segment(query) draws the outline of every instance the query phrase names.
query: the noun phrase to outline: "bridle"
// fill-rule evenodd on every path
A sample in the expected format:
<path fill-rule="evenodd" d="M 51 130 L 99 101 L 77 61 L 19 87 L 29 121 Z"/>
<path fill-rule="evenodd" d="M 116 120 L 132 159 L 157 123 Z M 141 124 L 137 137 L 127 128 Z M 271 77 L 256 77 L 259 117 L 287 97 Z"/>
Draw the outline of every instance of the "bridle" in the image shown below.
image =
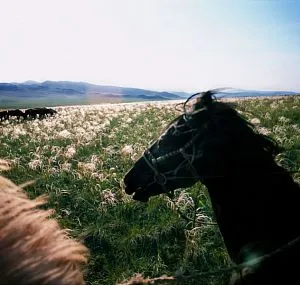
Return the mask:
<path fill-rule="evenodd" d="M 206 127 L 199 129 L 191 128 L 188 130 L 183 132 L 178 129 L 182 126 L 174 126 L 176 131 L 173 131 L 179 135 L 183 135 L 189 133 L 195 133 L 192 137 L 185 145 L 178 149 L 170 152 L 162 156 L 156 158 L 151 152 L 150 150 L 153 145 L 149 147 L 149 149 L 145 151 L 142 157 L 145 161 L 153 173 L 153 180 L 147 184 L 145 188 L 147 188 L 152 185 L 156 183 L 160 185 L 163 189 L 165 194 L 168 191 L 165 186 L 169 180 L 184 179 L 192 179 L 197 181 L 201 179 L 195 168 L 193 164 L 195 160 L 202 156 L 203 154 L 201 151 L 197 153 L 195 144 L 196 140 L 200 137 L 205 133 Z M 168 159 L 177 155 L 181 155 L 184 159 L 172 170 L 164 172 L 159 171 L 159 163 L 160 163 Z M 177 175 L 178 171 L 183 168 L 187 168 L 191 175 L 187 177 L 181 177 Z M 183 117 L 186 122 L 190 119 L 187 115 L 183 115 Z M 192 153 L 185 151 L 192 146 Z M 200 148 L 204 143 L 203 141 L 197 148 Z"/>
<path fill-rule="evenodd" d="M 173 125 L 174 129 L 175 127 L 174 134 L 178 136 L 183 135 L 190 133 L 194 133 L 194 136 L 182 147 L 157 158 L 152 154 L 150 150 L 153 145 L 146 150 L 142 156 L 149 167 L 153 173 L 153 180 L 147 184 L 145 188 L 147 188 L 155 183 L 159 184 L 162 188 L 164 193 L 167 193 L 168 191 L 165 186 L 169 180 L 184 179 L 190 179 L 198 181 L 203 179 L 203 177 L 199 175 L 193 164 L 195 160 L 202 156 L 203 154 L 200 150 L 197 154 L 195 143 L 198 138 L 204 134 L 207 129 L 207 124 L 204 124 L 201 129 L 197 128 L 194 128 L 189 125 L 189 121 L 193 115 L 203 111 L 208 115 L 208 119 L 211 123 L 213 121 L 209 112 L 209 108 L 212 102 L 212 96 L 216 93 L 223 89 L 216 89 L 211 91 L 205 92 L 196 93 L 192 95 L 183 103 L 183 107 L 184 113 L 182 116 L 185 122 L 183 125 L 175 126 Z M 162 172 L 158 170 L 159 163 L 171 157 L 178 156 L 176 155 L 181 155 L 184 159 L 172 171 Z M 190 100 L 199 95 L 204 95 L 202 98 L 203 104 L 200 109 L 196 110 L 194 109 L 192 113 L 188 115 L 187 108 L 187 104 Z M 184 167 L 187 168 L 191 175 L 187 177 L 181 177 L 177 176 L 178 171 Z M 181 131 L 180 128 L 185 126 L 189 126 L 189 130 Z M 188 153 L 186 150 L 192 146 L 192 152 Z M 199 150 L 201 146 L 205 143 L 203 142 L 197 147 Z"/>

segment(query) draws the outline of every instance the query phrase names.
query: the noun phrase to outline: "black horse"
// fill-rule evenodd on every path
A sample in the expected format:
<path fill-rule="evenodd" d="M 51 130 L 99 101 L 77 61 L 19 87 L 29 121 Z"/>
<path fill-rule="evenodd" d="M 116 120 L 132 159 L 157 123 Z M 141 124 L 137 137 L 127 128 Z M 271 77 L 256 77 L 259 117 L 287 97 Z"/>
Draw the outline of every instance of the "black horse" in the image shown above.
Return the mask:
<path fill-rule="evenodd" d="M 54 116 L 57 112 L 57 111 L 51 108 L 46 108 L 46 115 L 49 116 L 47 115 L 51 116 Z"/>
<path fill-rule="evenodd" d="M 274 141 L 256 132 L 252 125 L 245 120 L 229 105 L 213 99 L 214 92 L 210 91 L 202 93 L 194 94 L 199 97 L 191 112 L 186 112 L 173 121 L 157 141 L 152 144 L 136 162 L 132 169 L 127 173 L 124 179 L 126 194 L 133 194 L 133 200 L 147 201 L 152 196 L 171 191 L 175 189 L 189 187 L 199 180 L 207 187 L 219 227 L 229 254 L 238 269 L 233 273 L 231 284 L 298 284 L 299 280 L 300 250 L 299 238 L 300 234 L 300 213 L 299 209 L 300 197 L 300 188 L 286 170 L 275 163 L 274 156 L 279 152 L 279 148 Z"/>
<path fill-rule="evenodd" d="M 16 117 L 19 120 L 22 116 L 23 120 L 25 117 L 25 113 L 22 111 L 18 109 L 14 109 L 16 110 L 9 110 L 7 111 L 8 117 L 8 118 L 12 117 Z"/>
<path fill-rule="evenodd" d="M 35 109 L 29 109 L 25 110 L 25 115 L 26 119 L 33 118 L 31 119 L 36 119 L 38 115 L 38 111 Z"/>
<path fill-rule="evenodd" d="M 56 114 L 57 112 L 56 110 L 49 108 L 42 107 L 44 108 L 41 108 L 27 109 L 25 112 L 26 119 L 27 118 L 37 119 L 36 118 L 42 119 L 48 116 L 52 116 Z"/>
<path fill-rule="evenodd" d="M 0 111 L 0 120 L 1 122 L 7 120 L 8 120 L 9 116 L 7 111 Z"/>

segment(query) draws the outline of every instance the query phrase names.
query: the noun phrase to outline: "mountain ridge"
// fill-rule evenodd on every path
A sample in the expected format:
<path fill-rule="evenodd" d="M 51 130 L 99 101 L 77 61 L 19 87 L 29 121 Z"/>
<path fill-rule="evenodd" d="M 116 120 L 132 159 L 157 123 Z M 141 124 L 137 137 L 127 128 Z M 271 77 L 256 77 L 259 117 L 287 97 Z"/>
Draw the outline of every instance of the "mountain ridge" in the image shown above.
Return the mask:
<path fill-rule="evenodd" d="M 90 104 L 105 103 L 109 102 L 114 103 L 139 101 L 184 100 L 193 94 L 181 91 L 154 91 L 145 89 L 129 87 L 123 87 L 108 85 L 99 85 L 85 82 L 63 81 L 50 81 L 38 82 L 29 80 L 21 83 L 14 82 L 10 83 L 0 83 L 0 108 L 26 107 L 43 106 L 71 105 L 78 104 Z M 294 95 L 298 93 L 290 91 L 267 91 L 251 90 L 229 89 L 216 94 L 216 97 L 236 97 L 288 95 Z"/>
<path fill-rule="evenodd" d="M 8 92 L 24 92 L 22 93 L 30 92 L 34 95 L 45 95 L 48 93 L 55 93 L 62 94 L 66 93 L 71 94 L 87 94 L 94 93 L 99 95 L 104 94 L 106 95 L 109 94 L 116 96 L 116 95 L 125 97 L 127 96 L 136 97 L 140 97 L 138 95 L 149 96 L 151 100 L 151 96 L 159 97 L 159 95 L 163 99 L 179 99 L 180 97 L 178 95 L 163 91 L 163 92 L 149 90 L 145 89 L 126 87 L 122 87 L 106 85 L 99 85 L 83 82 L 61 81 L 46 81 L 39 83 L 29 81 L 21 83 L 0 83 L 0 96 Z"/>

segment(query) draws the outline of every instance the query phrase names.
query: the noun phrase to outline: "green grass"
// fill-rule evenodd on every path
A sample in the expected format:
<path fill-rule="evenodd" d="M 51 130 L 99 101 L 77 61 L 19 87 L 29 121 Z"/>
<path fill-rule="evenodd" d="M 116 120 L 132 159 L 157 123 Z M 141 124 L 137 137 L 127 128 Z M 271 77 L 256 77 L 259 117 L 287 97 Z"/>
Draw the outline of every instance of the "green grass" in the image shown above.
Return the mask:
<path fill-rule="evenodd" d="M 148 203 L 135 202 L 123 190 L 122 179 L 135 160 L 148 145 L 149 141 L 158 137 L 163 128 L 177 115 L 173 105 L 134 104 L 107 107 L 95 106 L 87 106 L 58 109 L 58 117 L 42 120 L 4 123 L 0 124 L 0 157 L 12 161 L 12 170 L 3 174 L 18 184 L 34 179 L 35 184 L 25 189 L 32 198 L 45 193 L 49 196 L 48 206 L 56 210 L 56 217 L 62 226 L 72 229 L 72 235 L 83 241 L 90 250 L 91 254 L 86 274 L 87 285 L 112 284 L 129 278 L 136 273 L 141 273 L 145 276 L 156 277 L 164 274 L 171 275 L 182 273 L 191 275 L 195 272 L 211 270 L 229 265 L 229 259 L 217 226 L 189 222 L 179 215 L 173 201 L 163 195 L 151 198 Z M 300 171 L 300 126 L 299 97 L 289 97 L 282 99 L 272 99 L 237 101 L 237 109 L 249 120 L 256 118 L 261 121 L 257 126 L 259 131 L 266 132 L 280 143 L 285 149 L 277 158 L 277 162 L 292 171 Z M 174 200 L 183 213 L 192 218 L 202 216 L 205 221 L 215 221 L 206 188 L 199 184 L 182 191 L 176 191 Z M 220 275 L 196 280 L 190 279 L 180 284 L 225 284 L 228 276 Z M 130 145 L 132 150 L 129 154 L 121 151 L 125 145 Z M 299 180 L 299 174 L 295 173 L 294 178 Z"/>

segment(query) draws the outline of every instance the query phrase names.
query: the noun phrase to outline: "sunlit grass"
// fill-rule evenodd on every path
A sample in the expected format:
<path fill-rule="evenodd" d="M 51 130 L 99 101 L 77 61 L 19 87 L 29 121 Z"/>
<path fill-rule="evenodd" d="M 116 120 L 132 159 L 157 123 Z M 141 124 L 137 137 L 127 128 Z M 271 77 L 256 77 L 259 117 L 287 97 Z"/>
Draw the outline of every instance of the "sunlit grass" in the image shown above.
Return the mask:
<path fill-rule="evenodd" d="M 120 105 L 69 107 L 59 108 L 57 117 L 42 120 L 2 122 L 0 126 L 0 158 L 10 162 L 12 166 L 12 170 L 3 174 L 18 184 L 34 179 L 36 183 L 26 189 L 31 197 L 46 193 L 49 197 L 49 207 L 56 209 L 56 216 L 62 226 L 72 229 L 73 236 L 82 240 L 91 251 L 91 257 L 87 273 L 87 284 L 114 284 L 130 277 L 135 273 L 142 273 L 146 276 L 154 277 L 164 274 L 172 275 L 180 273 L 190 274 L 195 271 L 205 271 L 228 265 L 229 260 L 217 227 L 212 225 L 214 218 L 206 190 L 200 183 L 184 191 L 176 191 L 173 201 L 166 196 L 154 197 L 146 204 L 133 201 L 122 189 L 122 179 L 135 160 L 148 145 L 151 140 L 156 138 L 167 124 L 178 115 L 172 103 L 133 104 Z M 299 97 L 288 97 L 283 99 L 250 100 L 236 102 L 238 111 L 255 125 L 258 131 L 275 139 L 284 149 L 276 161 L 291 171 L 300 171 L 300 126 Z M 196 281 L 190 280 L 188 284 L 219 284 L 226 279 L 223 275 Z M 195 220 L 192 222 L 180 216 L 177 209 Z M 295 173 L 294 178 L 299 180 L 299 174 Z"/>

